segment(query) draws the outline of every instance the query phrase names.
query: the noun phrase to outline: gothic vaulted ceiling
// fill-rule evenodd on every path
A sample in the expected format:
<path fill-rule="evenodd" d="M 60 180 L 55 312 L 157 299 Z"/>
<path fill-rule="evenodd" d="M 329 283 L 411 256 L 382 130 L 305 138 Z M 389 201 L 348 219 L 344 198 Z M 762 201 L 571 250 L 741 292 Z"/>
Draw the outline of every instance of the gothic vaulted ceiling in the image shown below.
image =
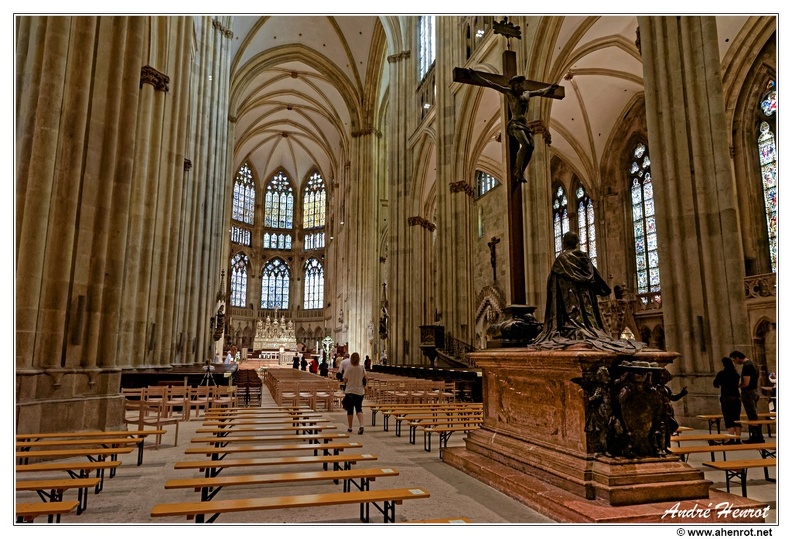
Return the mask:
<path fill-rule="evenodd" d="M 333 180 L 333 174 L 339 170 L 339 161 L 345 155 L 350 133 L 360 128 L 364 98 L 368 86 L 377 83 L 371 79 L 382 75 L 369 73 L 371 58 L 383 55 L 379 41 L 382 35 L 376 16 L 295 16 L 255 17 L 233 16 L 231 113 L 236 119 L 234 158 L 235 168 L 247 159 L 260 177 L 282 166 L 300 182 L 314 165 L 326 179 Z"/>
<path fill-rule="evenodd" d="M 248 159 L 260 177 L 282 165 L 300 181 L 315 164 L 326 179 L 333 180 L 347 154 L 349 135 L 362 127 L 365 106 L 374 106 L 371 92 L 386 87 L 387 69 L 381 64 L 386 54 L 380 16 L 301 16 L 233 17 L 231 114 L 236 117 L 234 167 Z M 566 90 L 566 99 L 552 102 L 550 127 L 553 150 L 596 189 L 600 163 L 608 142 L 632 101 L 643 92 L 643 70 L 636 42 L 637 17 L 633 16 L 579 16 L 564 16 L 555 34 L 548 82 L 560 83 Z M 493 141 L 498 128 L 500 95 L 493 91 L 484 91 L 474 113 L 475 160 L 482 158 L 496 164 L 500 159 L 500 145 Z M 725 58 L 747 16 L 718 16 L 721 57 Z"/>

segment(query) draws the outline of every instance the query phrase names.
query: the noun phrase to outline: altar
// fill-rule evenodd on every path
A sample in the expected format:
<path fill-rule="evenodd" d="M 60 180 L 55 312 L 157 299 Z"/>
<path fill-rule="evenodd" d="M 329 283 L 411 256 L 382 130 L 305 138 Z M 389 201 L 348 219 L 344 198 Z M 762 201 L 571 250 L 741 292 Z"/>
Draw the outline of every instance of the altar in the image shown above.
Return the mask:
<path fill-rule="evenodd" d="M 256 333 L 254 338 L 253 349 L 258 352 L 258 357 L 274 358 L 278 357 L 278 362 L 282 363 L 288 360 L 290 362 L 297 348 L 294 325 L 291 320 L 287 321 L 285 316 L 281 315 L 280 320 L 276 315 L 274 318 L 268 315 L 265 320 L 258 319 L 256 326 Z"/>

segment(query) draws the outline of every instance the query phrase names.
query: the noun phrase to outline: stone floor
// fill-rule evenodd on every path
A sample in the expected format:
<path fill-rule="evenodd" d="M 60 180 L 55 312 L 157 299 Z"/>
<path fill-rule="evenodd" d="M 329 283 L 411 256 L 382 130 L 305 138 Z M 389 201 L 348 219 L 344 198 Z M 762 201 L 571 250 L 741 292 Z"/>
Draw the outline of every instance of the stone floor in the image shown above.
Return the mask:
<path fill-rule="evenodd" d="M 408 487 L 421 487 L 430 493 L 431 498 L 406 502 L 396 507 L 396 522 L 443 518 L 465 517 L 477 524 L 548 524 L 552 521 L 524 505 L 442 462 L 434 445 L 432 453 L 424 451 L 419 437 L 416 445 L 409 444 L 406 433 L 400 438 L 396 437 L 393 430 L 383 431 L 382 421 L 372 428 L 370 412 L 365 412 L 365 434 L 357 435 L 357 423 L 349 441 L 363 442 L 363 452 L 376 455 L 378 459 L 373 466 L 396 468 L 400 476 L 380 479 L 372 483 L 372 489 Z M 104 490 L 98 494 L 90 493 L 87 510 L 81 515 L 72 514 L 63 517 L 62 523 L 77 524 L 187 524 L 188 520 L 181 518 L 152 519 L 149 513 L 156 503 L 198 501 L 198 493 L 185 490 L 165 490 L 166 479 L 200 477 L 197 470 L 174 470 L 174 463 L 183 460 L 202 460 L 203 456 L 183 454 L 202 421 L 191 421 L 180 424 L 178 446 L 173 447 L 173 426 L 169 426 L 162 448 L 156 449 L 146 448 L 142 466 L 135 466 L 135 454 L 124 456 L 116 477 L 106 480 Z M 301 524 L 330 525 L 359 523 L 357 505 L 222 514 L 215 524 Z M 313 483 L 297 485 L 242 487 L 227 488 L 217 499 L 225 499 L 339 491 L 340 487 L 331 483 Z M 776 523 L 776 484 L 763 481 L 762 469 L 749 472 L 748 494 L 751 498 L 767 502 L 770 507 L 768 523 Z M 725 490 L 724 474 L 720 472 L 706 472 L 706 477 L 714 482 L 713 488 Z M 341 429 L 345 429 L 345 416 L 342 410 L 325 414 Z M 286 470 L 273 467 L 267 471 L 236 468 L 233 474 L 254 473 L 267 473 Z M 17 501 L 38 501 L 36 493 L 16 493 Z M 464 445 L 462 436 L 454 434 L 448 446 Z M 382 523 L 381 516 L 372 510 L 372 523 Z M 693 457 L 692 464 L 696 465 L 709 455 Z M 25 479 L 34 479 L 36 474 L 25 474 Z M 731 491 L 739 494 L 739 486 L 734 486 Z M 265 405 L 273 400 L 265 395 Z M 68 499 L 75 495 L 66 493 Z"/>

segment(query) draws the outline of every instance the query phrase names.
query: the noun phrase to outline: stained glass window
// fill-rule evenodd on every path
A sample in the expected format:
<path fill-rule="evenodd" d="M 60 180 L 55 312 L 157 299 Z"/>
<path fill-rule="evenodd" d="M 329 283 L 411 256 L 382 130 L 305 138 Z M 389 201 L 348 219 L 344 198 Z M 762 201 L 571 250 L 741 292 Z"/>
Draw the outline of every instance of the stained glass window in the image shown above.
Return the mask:
<path fill-rule="evenodd" d="M 283 260 L 276 258 L 266 263 L 262 271 L 262 281 L 261 304 L 261 309 L 288 309 L 290 277 L 288 266 Z"/>
<path fill-rule="evenodd" d="M 309 179 L 305 191 L 303 205 L 303 226 L 307 229 L 321 227 L 325 226 L 326 198 L 325 184 L 322 178 L 318 173 L 313 173 Z"/>
<path fill-rule="evenodd" d="M 763 198 L 768 236 L 770 260 L 772 272 L 775 273 L 777 269 L 778 243 L 777 221 L 778 217 L 777 194 L 778 185 L 777 166 L 777 153 L 774 126 L 776 120 L 777 100 L 777 93 L 775 81 L 770 81 L 760 102 L 761 115 L 765 116 L 764 120 L 760 122 L 757 142 L 760 160 L 760 169 L 762 182 Z"/>
<path fill-rule="evenodd" d="M 480 197 L 495 187 L 500 183 L 498 179 L 491 175 L 480 170 L 476 170 L 476 198 Z"/>
<path fill-rule="evenodd" d="M 247 280 L 247 268 L 249 261 L 246 254 L 239 252 L 231 259 L 230 284 L 230 305 L 236 307 L 246 307 Z"/>
<path fill-rule="evenodd" d="M 231 226 L 231 242 L 251 246 L 251 233 L 249 230 L 235 226 Z"/>
<path fill-rule="evenodd" d="M 305 265 L 304 284 L 304 309 L 319 309 L 323 307 L 324 285 L 324 272 L 322 264 L 316 258 L 310 258 Z"/>
<path fill-rule="evenodd" d="M 419 42 L 418 46 L 419 56 L 419 75 L 418 79 L 421 81 L 435 62 L 435 16 L 420 16 L 418 24 L 419 25 L 418 32 Z"/>
<path fill-rule="evenodd" d="M 289 229 L 293 228 L 293 212 L 294 200 L 292 187 L 288 179 L 282 172 L 278 172 L 267 185 L 265 193 L 264 214 L 264 227 Z"/>
<path fill-rule="evenodd" d="M 659 261 L 653 192 L 651 177 L 651 164 L 647 147 L 640 142 L 633 150 L 632 161 L 629 167 L 631 179 L 631 190 L 632 218 L 635 246 L 637 290 L 638 294 L 656 293 L 660 292 L 660 280 Z M 647 303 L 648 299 L 642 298 L 643 303 Z M 659 293 L 654 299 L 659 301 Z"/>
<path fill-rule="evenodd" d="M 578 233 L 580 240 L 580 249 L 588 254 L 595 267 L 597 264 L 597 252 L 595 222 L 595 214 L 593 202 L 586 192 L 582 185 L 576 189 Z"/>
<path fill-rule="evenodd" d="M 305 250 L 309 250 L 320 249 L 325 247 L 325 232 L 314 232 L 314 233 L 305 234 L 304 247 Z"/>
<path fill-rule="evenodd" d="M 263 236 L 263 241 L 262 246 L 266 249 L 287 250 L 291 249 L 292 243 L 292 236 L 289 234 L 266 233 L 266 231 Z"/>
<path fill-rule="evenodd" d="M 252 225 L 254 221 L 255 193 L 255 189 L 252 177 L 252 173 L 247 163 L 244 163 L 240 168 L 237 174 L 234 184 L 232 198 L 232 218 Z"/>
<path fill-rule="evenodd" d="M 566 195 L 562 186 L 558 184 L 553 201 L 553 223 L 554 237 L 555 255 L 558 256 L 562 250 L 562 238 L 565 233 L 569 231 L 568 203 Z"/>

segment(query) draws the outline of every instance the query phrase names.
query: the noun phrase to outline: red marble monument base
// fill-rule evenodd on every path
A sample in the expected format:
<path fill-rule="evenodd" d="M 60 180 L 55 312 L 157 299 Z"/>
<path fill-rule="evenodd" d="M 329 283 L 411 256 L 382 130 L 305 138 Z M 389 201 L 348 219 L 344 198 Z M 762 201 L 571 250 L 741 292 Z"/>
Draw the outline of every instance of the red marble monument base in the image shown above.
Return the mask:
<path fill-rule="evenodd" d="M 684 507 L 714 508 L 720 502 L 732 503 L 737 507 L 761 509 L 758 505 L 745 506 L 747 499 L 709 491 L 710 483 L 702 473 L 675 457 L 612 458 L 588 452 L 585 428 L 586 398 L 580 385 L 573 381 L 601 366 L 612 367 L 622 360 L 652 362 L 666 367 L 679 355 L 660 351 L 647 351 L 634 355 L 621 357 L 611 353 L 581 347 L 577 349 L 542 351 L 521 348 L 487 350 L 470 354 L 470 358 L 482 369 L 483 383 L 484 421 L 481 429 L 471 432 L 466 439 L 466 447 L 448 449 L 443 452 L 443 460 L 516 498 L 555 519 L 572 522 L 655 522 L 679 500 L 691 500 Z M 763 518 L 752 513 L 740 520 L 713 517 L 707 522 L 764 522 Z"/>
<path fill-rule="evenodd" d="M 768 504 L 710 489 L 706 498 L 677 501 L 657 502 L 615 506 L 602 499 L 590 500 L 553 485 L 530 474 L 522 472 L 461 447 L 445 449 L 442 454 L 443 461 L 467 473 L 488 485 L 506 494 L 557 522 L 614 524 L 619 523 L 650 523 L 677 524 L 712 523 L 719 524 L 764 523 Z M 671 491 L 674 487 L 669 484 Z"/>

